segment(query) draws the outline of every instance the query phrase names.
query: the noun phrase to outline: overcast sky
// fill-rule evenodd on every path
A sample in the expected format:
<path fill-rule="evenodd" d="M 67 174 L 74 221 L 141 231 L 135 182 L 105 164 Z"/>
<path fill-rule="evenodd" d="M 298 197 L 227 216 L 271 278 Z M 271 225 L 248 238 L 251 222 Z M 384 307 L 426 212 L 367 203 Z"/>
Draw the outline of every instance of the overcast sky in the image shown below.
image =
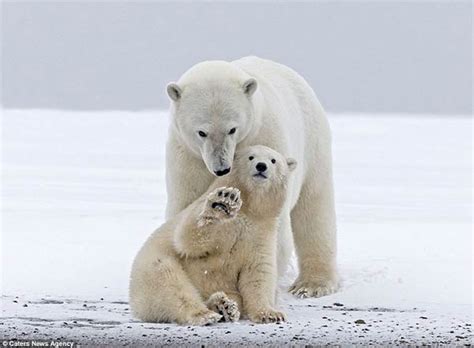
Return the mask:
<path fill-rule="evenodd" d="M 367 1 L 278 3 L 252 2 L 239 3 L 207 2 L 194 3 L 148 2 L 13 2 L 2 3 L 2 105 L 14 108 L 113 109 L 135 110 L 167 107 L 168 101 L 165 91 L 166 82 L 178 79 L 185 70 L 199 61 L 211 59 L 231 60 L 248 55 L 257 55 L 289 65 L 305 77 L 312 86 L 328 112 L 364 112 L 468 114 L 472 111 L 472 7 L 471 1 L 457 2 L 371 2 Z"/>

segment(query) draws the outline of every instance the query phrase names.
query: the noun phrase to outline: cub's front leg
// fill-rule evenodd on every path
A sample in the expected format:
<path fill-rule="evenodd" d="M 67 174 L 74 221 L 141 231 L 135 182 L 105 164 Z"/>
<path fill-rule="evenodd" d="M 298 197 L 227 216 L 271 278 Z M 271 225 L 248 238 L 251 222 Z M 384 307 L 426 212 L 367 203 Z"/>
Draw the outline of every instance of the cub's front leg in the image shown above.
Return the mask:
<path fill-rule="evenodd" d="M 210 193 L 202 200 L 197 201 L 184 212 L 176 227 L 174 242 L 176 249 L 181 256 L 192 257 L 202 257 L 221 249 L 215 248 L 220 244 L 225 243 L 229 238 L 228 234 L 222 233 L 221 224 L 231 221 L 237 214 L 241 207 L 242 203 L 239 190 L 231 187 L 220 187 Z"/>
<path fill-rule="evenodd" d="M 272 254 L 275 252 L 269 250 L 262 246 L 259 251 L 254 251 L 254 257 L 257 255 L 255 260 L 244 267 L 240 274 L 239 285 L 239 290 L 242 296 L 243 300 L 244 311 L 250 320 L 259 323 L 268 323 L 281 322 L 286 320 L 286 315 L 275 308 L 276 286 L 277 275 L 276 266 L 276 260 L 274 263 Z"/>
<path fill-rule="evenodd" d="M 198 218 L 198 226 L 202 227 L 212 223 L 221 222 L 234 218 L 240 209 L 242 204 L 240 197 L 240 192 L 237 188 L 229 187 L 220 187 L 211 192 L 207 197 L 204 207 Z"/>

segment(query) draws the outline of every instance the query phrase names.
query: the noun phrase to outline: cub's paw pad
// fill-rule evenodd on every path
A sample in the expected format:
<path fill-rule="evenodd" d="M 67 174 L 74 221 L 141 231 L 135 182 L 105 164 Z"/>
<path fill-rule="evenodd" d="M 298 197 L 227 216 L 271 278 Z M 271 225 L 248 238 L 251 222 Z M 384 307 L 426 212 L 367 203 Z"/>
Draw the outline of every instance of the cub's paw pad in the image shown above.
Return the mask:
<path fill-rule="evenodd" d="M 240 192 L 237 188 L 229 187 L 222 187 L 215 190 L 209 194 L 208 199 L 209 204 L 210 208 L 221 213 L 226 216 L 231 217 L 235 216 L 240 209 L 242 204 L 240 197 Z"/>
<path fill-rule="evenodd" d="M 210 296 L 207 302 L 209 308 L 214 311 L 222 315 L 221 321 L 229 322 L 233 322 L 238 321 L 240 317 L 240 312 L 237 303 L 233 300 L 227 297 L 226 293 L 220 292 L 216 292 Z"/>
<path fill-rule="evenodd" d="M 336 292 L 338 288 L 337 282 L 330 280 L 318 280 L 314 281 L 296 280 L 294 284 L 290 287 L 289 292 L 299 298 L 318 297 L 326 296 L 332 294 Z"/>
<path fill-rule="evenodd" d="M 187 324 L 201 326 L 210 325 L 216 323 L 220 321 L 222 317 L 223 316 L 213 311 L 209 310 L 209 311 L 204 312 L 194 315 L 188 320 Z"/>
<path fill-rule="evenodd" d="M 286 321 L 286 315 L 282 312 L 271 309 L 263 309 L 251 315 L 249 315 L 250 320 L 257 323 L 278 323 Z"/>

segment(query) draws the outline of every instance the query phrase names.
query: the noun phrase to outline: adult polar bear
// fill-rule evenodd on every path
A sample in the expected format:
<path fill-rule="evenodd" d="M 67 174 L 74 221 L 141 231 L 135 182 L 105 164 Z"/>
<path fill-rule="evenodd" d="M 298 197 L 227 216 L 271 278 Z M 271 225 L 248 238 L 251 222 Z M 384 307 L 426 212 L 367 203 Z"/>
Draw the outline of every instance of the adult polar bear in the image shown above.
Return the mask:
<path fill-rule="evenodd" d="M 291 180 L 288 199 L 280 219 L 278 238 L 278 262 L 280 274 L 284 272 L 292 251 L 292 232 L 298 258 L 300 274 L 289 291 L 299 297 L 324 296 L 337 290 L 336 251 L 336 230 L 332 170 L 331 141 L 330 130 L 324 111 L 311 88 L 302 77 L 286 66 L 256 57 L 246 57 L 232 62 L 218 61 L 207 61 L 195 65 L 182 76 L 177 83 L 170 83 L 166 89 L 171 100 L 171 123 L 167 145 L 166 174 L 168 199 L 167 206 L 167 218 L 174 216 L 204 193 L 208 189 L 214 178 L 230 172 L 236 148 L 254 145 L 264 145 L 274 149 L 287 157 L 294 157 L 299 164 Z"/>

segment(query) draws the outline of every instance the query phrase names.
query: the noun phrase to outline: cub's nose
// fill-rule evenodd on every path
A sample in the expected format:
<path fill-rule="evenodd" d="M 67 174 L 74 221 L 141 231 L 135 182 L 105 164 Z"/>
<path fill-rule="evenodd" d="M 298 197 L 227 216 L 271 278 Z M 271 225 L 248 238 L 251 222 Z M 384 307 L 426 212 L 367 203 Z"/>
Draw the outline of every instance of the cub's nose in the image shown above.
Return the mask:
<path fill-rule="evenodd" d="M 230 167 L 228 168 L 227 168 L 223 170 L 214 171 L 214 173 L 218 176 L 223 176 L 229 173 L 231 169 Z"/>
<path fill-rule="evenodd" d="M 267 165 L 265 163 L 261 162 L 257 163 L 256 167 L 257 171 L 261 172 L 265 172 L 267 169 Z"/>

